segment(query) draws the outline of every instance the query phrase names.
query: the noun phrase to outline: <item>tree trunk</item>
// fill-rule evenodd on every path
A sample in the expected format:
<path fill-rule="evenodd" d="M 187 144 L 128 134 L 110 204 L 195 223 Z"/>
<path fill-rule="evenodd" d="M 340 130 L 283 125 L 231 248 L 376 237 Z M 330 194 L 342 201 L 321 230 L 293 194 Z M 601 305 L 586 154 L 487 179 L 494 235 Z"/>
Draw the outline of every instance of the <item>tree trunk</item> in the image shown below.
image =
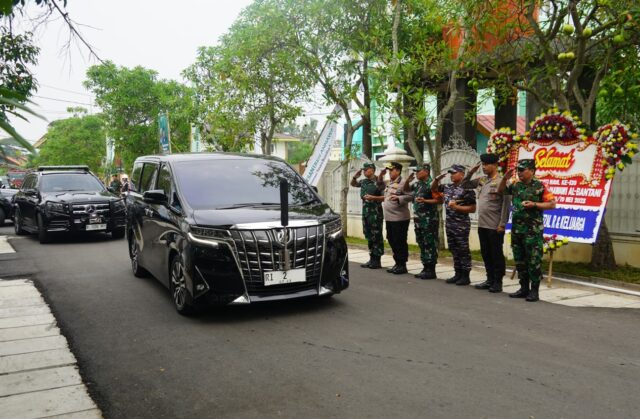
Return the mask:
<path fill-rule="evenodd" d="M 590 266 L 593 270 L 613 270 L 617 269 L 616 259 L 615 261 L 614 251 L 612 243 L 604 218 L 599 229 L 597 238 L 592 249 L 592 256 Z"/>
<path fill-rule="evenodd" d="M 368 72 L 366 69 L 367 65 L 366 59 L 364 64 L 365 70 L 365 74 L 363 78 L 363 97 L 364 105 L 366 109 L 365 115 L 363 115 L 363 127 L 362 150 L 362 154 L 366 156 L 370 159 L 373 159 L 372 149 L 371 126 L 371 100 L 369 87 Z"/>
<path fill-rule="evenodd" d="M 344 234 L 347 235 L 348 219 L 347 215 L 348 205 L 349 177 L 348 169 L 349 167 L 350 156 L 349 152 L 351 148 L 352 140 L 354 132 L 353 128 L 348 124 L 345 131 L 345 158 L 341 163 L 340 202 L 340 214 L 342 222 L 342 226 Z"/>

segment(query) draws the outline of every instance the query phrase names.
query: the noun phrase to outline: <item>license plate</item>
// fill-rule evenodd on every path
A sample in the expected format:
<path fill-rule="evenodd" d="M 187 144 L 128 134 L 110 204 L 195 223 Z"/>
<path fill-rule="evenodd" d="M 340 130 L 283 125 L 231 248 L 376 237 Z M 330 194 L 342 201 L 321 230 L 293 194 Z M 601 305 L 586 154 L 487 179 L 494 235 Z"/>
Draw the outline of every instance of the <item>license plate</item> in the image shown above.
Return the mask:
<path fill-rule="evenodd" d="M 107 225 L 105 224 L 90 224 L 85 226 L 87 231 L 94 230 L 106 230 Z"/>
<path fill-rule="evenodd" d="M 102 219 L 100 217 L 96 217 L 94 218 L 90 218 L 89 221 L 90 224 L 98 224 L 102 223 Z"/>
<path fill-rule="evenodd" d="M 294 269 L 286 271 L 276 271 L 268 272 L 264 273 L 264 285 L 266 286 L 299 282 L 306 282 L 306 268 L 301 268 L 299 269 Z"/>

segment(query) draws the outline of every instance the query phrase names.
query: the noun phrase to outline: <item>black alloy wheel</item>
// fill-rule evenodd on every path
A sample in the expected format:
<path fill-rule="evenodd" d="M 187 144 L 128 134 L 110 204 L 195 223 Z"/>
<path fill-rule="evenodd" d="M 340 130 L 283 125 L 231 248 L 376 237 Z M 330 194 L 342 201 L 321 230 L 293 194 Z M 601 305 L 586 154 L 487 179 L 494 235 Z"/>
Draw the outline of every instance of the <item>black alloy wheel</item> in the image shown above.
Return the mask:
<path fill-rule="evenodd" d="M 37 215 L 38 234 L 38 238 L 40 243 L 43 244 L 49 243 L 51 240 L 51 236 L 46 230 L 42 216 L 39 212 Z"/>
<path fill-rule="evenodd" d="M 139 248 L 135 237 L 131 233 L 129 241 L 129 251 L 131 263 L 132 273 L 133 271 L 134 276 L 141 278 L 145 277 L 149 274 L 146 270 L 139 265 Z"/>
<path fill-rule="evenodd" d="M 184 266 L 180 255 L 175 255 L 172 260 L 170 274 L 170 291 L 174 305 L 179 314 L 184 315 L 189 315 L 194 312 L 194 308 L 189 301 L 190 296 L 186 286 L 186 280 L 184 272 Z"/>
<path fill-rule="evenodd" d="M 14 230 L 16 235 L 24 235 L 28 233 L 23 229 L 23 222 L 20 210 L 19 208 L 16 208 L 14 215 Z"/>

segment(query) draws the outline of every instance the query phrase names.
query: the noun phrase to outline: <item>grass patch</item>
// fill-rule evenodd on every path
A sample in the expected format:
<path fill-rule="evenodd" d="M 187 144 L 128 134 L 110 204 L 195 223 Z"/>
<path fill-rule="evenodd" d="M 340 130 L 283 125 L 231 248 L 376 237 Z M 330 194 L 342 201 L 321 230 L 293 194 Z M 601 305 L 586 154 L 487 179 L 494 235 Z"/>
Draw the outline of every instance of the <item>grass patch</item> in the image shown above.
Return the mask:
<path fill-rule="evenodd" d="M 609 270 L 595 271 L 586 263 L 559 262 L 557 261 L 553 264 L 554 273 L 585 277 L 596 277 L 628 283 L 640 284 L 640 268 L 628 266 L 620 266 L 615 270 Z M 354 237 L 347 237 L 346 240 L 349 245 L 353 245 L 367 249 L 367 240 Z M 472 249 L 471 254 L 473 261 L 482 261 L 481 251 Z M 415 254 L 419 255 L 420 250 L 418 245 L 409 244 L 409 252 Z M 447 249 L 439 251 L 439 257 L 451 257 L 451 252 Z M 548 272 L 548 261 L 543 260 L 542 270 L 545 277 Z M 511 259 L 507 259 L 507 266 L 513 266 L 515 262 Z M 385 249 L 390 249 L 390 245 L 385 240 Z"/>

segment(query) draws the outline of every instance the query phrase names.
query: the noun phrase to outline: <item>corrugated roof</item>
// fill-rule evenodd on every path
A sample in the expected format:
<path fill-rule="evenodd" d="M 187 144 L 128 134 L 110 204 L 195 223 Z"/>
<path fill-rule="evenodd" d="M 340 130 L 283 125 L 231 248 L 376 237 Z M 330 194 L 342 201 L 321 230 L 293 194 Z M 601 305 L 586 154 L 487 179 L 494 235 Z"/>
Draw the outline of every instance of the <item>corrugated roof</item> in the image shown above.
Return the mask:
<path fill-rule="evenodd" d="M 495 115 L 476 115 L 477 129 L 484 135 L 488 137 L 492 134 L 495 129 Z M 526 118 L 523 116 L 517 116 L 517 125 L 516 130 L 517 134 L 521 135 L 525 133 L 527 129 L 526 126 Z"/>

